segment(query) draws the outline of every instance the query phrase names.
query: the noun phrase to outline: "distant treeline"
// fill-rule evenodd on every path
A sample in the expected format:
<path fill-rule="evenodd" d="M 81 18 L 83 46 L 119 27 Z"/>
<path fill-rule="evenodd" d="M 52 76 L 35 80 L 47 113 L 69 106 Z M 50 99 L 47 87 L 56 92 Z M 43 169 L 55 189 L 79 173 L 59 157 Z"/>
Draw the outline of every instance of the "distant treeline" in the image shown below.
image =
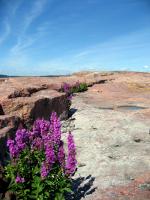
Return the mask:
<path fill-rule="evenodd" d="M 35 77 L 58 77 L 69 76 L 71 75 L 45 75 L 41 76 L 32 76 Z M 4 78 L 15 77 L 28 77 L 26 76 L 11 76 L 0 74 L 0 78 Z"/>
<path fill-rule="evenodd" d="M 0 74 L 0 78 L 5 78 L 10 77 L 8 75 L 4 75 Z"/>

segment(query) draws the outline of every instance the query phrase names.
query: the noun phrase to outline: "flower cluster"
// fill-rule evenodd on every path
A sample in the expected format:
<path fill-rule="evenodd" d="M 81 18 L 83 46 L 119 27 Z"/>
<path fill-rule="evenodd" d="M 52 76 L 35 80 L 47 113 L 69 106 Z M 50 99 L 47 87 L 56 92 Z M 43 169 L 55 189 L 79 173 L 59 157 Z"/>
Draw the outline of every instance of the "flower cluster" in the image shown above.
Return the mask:
<path fill-rule="evenodd" d="M 27 130 L 23 129 L 19 130 L 16 133 L 16 135 L 15 140 L 8 139 L 10 140 L 7 141 L 7 145 L 9 148 L 10 154 L 12 158 L 17 158 L 18 156 L 22 151 L 23 150 L 24 150 L 27 145 L 29 137 L 29 132 Z"/>
<path fill-rule="evenodd" d="M 19 176 L 17 176 L 15 180 L 17 184 L 18 183 L 24 183 L 25 181 L 25 179 Z"/>
<path fill-rule="evenodd" d="M 61 91 L 66 93 L 67 94 L 67 98 L 70 102 L 72 99 L 72 94 L 73 96 L 72 90 L 72 86 L 69 84 L 65 82 L 65 84 L 64 82 L 61 88 Z"/>
<path fill-rule="evenodd" d="M 61 138 L 61 133 L 62 135 L 61 128 L 61 124 L 59 118 L 57 118 L 57 116 L 56 112 L 53 112 L 50 119 L 50 128 L 52 135 L 53 141 L 55 145 L 59 146 Z"/>
<path fill-rule="evenodd" d="M 77 165 L 76 156 L 76 150 L 73 138 L 73 134 L 72 136 L 71 131 L 68 136 L 68 156 L 66 164 L 66 173 L 70 175 L 73 175 L 76 169 L 76 163 Z"/>
<path fill-rule="evenodd" d="M 62 86 L 64 92 L 66 93 L 70 92 L 71 86 L 71 85 L 65 82 Z"/>
<path fill-rule="evenodd" d="M 52 112 L 51 116 L 49 121 L 43 120 L 39 120 L 41 119 L 36 120 L 31 131 L 24 129 L 18 130 L 14 140 L 10 139 L 7 142 L 7 146 L 8 146 L 11 158 L 17 163 L 17 161 L 21 160 L 26 151 L 29 154 L 24 157 L 27 159 L 27 164 L 33 164 L 29 169 L 39 165 L 40 164 L 39 176 L 41 177 L 41 180 L 45 180 L 52 172 L 54 168 L 58 168 L 61 172 L 63 176 L 67 177 L 71 177 L 75 173 L 77 165 L 76 156 L 76 150 L 72 133 L 68 133 L 68 155 L 65 154 L 64 145 L 63 141 L 61 139 L 62 132 L 61 131 L 61 124 L 60 120 L 57 116 L 56 112 Z M 21 172 L 16 171 L 15 177 L 16 175 L 15 183 L 24 183 L 29 177 L 25 178 L 27 176 L 22 169 Z M 31 155 L 32 161 L 30 158 Z"/>
<path fill-rule="evenodd" d="M 74 93 L 83 92 L 87 90 L 88 88 L 87 84 L 83 82 L 84 83 L 80 83 L 78 80 L 75 84 L 71 85 L 67 83 L 63 83 L 61 89 L 61 91 L 66 93 L 67 95 L 68 100 L 71 100 Z"/>

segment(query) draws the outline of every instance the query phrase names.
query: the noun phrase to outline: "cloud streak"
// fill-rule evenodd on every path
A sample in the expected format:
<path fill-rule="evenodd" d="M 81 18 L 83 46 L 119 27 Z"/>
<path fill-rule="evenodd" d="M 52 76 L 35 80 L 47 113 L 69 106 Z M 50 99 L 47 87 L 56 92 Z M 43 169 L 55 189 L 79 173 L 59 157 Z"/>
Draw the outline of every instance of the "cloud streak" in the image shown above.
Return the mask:
<path fill-rule="evenodd" d="M 41 0 L 43 1 L 39 0 L 36 0 L 33 5 L 31 10 L 26 17 L 24 23 L 24 32 L 27 30 L 34 20 L 35 20 L 41 15 L 44 10 L 45 6 L 47 2 L 47 0 Z"/>
<path fill-rule="evenodd" d="M 116 53 L 120 51 L 126 51 L 134 49 L 135 50 L 145 48 L 150 46 L 149 33 L 150 35 L 150 29 L 143 29 L 143 30 L 132 32 L 125 35 L 121 35 L 120 37 L 115 37 L 108 40 L 104 42 L 91 46 L 87 47 L 89 48 L 84 49 L 76 54 L 74 56 L 81 59 L 91 55 L 94 54 L 94 55 L 98 53 L 99 54 L 100 52 L 100 55 L 105 53 L 107 52 L 111 52 L 113 55 L 116 51 Z"/>
<path fill-rule="evenodd" d="M 23 25 L 21 33 L 17 39 L 17 43 L 11 48 L 10 52 L 15 55 L 20 54 L 35 43 L 36 40 L 40 37 L 43 32 L 39 31 L 37 31 L 37 33 L 30 36 L 29 37 L 26 33 L 29 28 L 34 21 L 41 15 L 45 8 L 47 1 L 48 0 L 35 0 L 30 11 L 25 17 L 24 21 L 22 27 Z"/>
<path fill-rule="evenodd" d="M 11 29 L 10 24 L 9 25 L 8 20 L 5 20 L 4 23 L 4 28 L 5 26 L 4 30 L 5 30 L 1 36 L 0 37 L 0 45 L 6 40 L 10 33 Z"/>
<path fill-rule="evenodd" d="M 150 66 L 146 65 L 143 67 L 146 69 L 150 69 Z"/>
<path fill-rule="evenodd" d="M 6 7 L 8 11 L 7 16 L 2 22 L 4 25 L 4 31 L 0 36 L 0 45 L 7 39 L 11 32 L 11 27 L 10 23 L 11 24 L 10 22 L 12 17 L 15 16 L 16 13 L 23 1 L 24 0 L 18 0 L 16 1 L 12 2 L 14 3 L 8 3 L 8 1 L 2 1 L 3 3 Z"/>
<path fill-rule="evenodd" d="M 11 11 L 12 15 L 15 15 L 21 4 L 22 4 L 23 0 L 19 0 L 15 2 L 17 3 L 15 5 L 14 3 L 11 7 Z"/>

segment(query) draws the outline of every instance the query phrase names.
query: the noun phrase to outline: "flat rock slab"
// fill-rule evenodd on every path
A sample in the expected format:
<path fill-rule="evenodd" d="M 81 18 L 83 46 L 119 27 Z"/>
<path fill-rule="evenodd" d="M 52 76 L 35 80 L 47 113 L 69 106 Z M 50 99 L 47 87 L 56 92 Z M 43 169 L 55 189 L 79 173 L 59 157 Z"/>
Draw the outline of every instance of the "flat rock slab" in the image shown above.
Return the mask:
<path fill-rule="evenodd" d="M 111 87 L 109 82 L 105 85 L 97 84 L 92 87 L 86 92 L 81 94 L 77 94 L 73 99 L 72 109 L 76 111 L 72 116 L 74 119 L 74 128 L 73 132 L 77 148 L 78 170 L 74 178 L 77 179 L 78 189 L 76 190 L 77 196 L 73 199 L 102 200 L 146 200 L 150 199 L 150 189 L 149 185 L 150 175 L 150 119 L 148 114 L 150 110 L 150 102 L 149 98 L 150 92 L 148 89 L 142 89 L 143 92 L 139 92 L 139 89 L 134 90 L 133 95 L 134 101 L 128 101 L 128 97 L 131 95 L 126 83 L 121 87 L 117 86 L 117 83 L 113 83 Z M 100 88 L 103 87 L 103 92 L 97 94 L 97 90 L 94 88 Z M 129 109 L 131 106 L 141 106 L 141 109 Z M 109 87 L 109 94 L 105 91 L 104 87 Z M 125 106 L 125 109 L 118 109 L 118 106 Z M 124 94 L 121 90 L 129 93 Z"/>

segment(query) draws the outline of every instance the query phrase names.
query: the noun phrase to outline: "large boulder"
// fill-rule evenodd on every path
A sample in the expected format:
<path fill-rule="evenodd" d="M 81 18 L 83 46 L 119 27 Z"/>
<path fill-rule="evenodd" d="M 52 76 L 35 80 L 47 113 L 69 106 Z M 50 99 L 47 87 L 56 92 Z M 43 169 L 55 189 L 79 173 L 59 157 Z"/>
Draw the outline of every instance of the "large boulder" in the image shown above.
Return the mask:
<path fill-rule="evenodd" d="M 58 91 L 50 90 L 42 90 L 33 94 L 29 97 L 20 97 L 8 99 L 8 98 L 2 101 L 1 103 L 5 114 L 12 114 L 16 116 L 18 116 L 26 123 L 32 123 L 35 119 L 40 118 L 48 119 L 53 111 L 57 112 L 61 119 L 66 119 L 68 116 L 69 106 L 69 102 L 67 99 L 66 94 L 57 92 Z"/>

